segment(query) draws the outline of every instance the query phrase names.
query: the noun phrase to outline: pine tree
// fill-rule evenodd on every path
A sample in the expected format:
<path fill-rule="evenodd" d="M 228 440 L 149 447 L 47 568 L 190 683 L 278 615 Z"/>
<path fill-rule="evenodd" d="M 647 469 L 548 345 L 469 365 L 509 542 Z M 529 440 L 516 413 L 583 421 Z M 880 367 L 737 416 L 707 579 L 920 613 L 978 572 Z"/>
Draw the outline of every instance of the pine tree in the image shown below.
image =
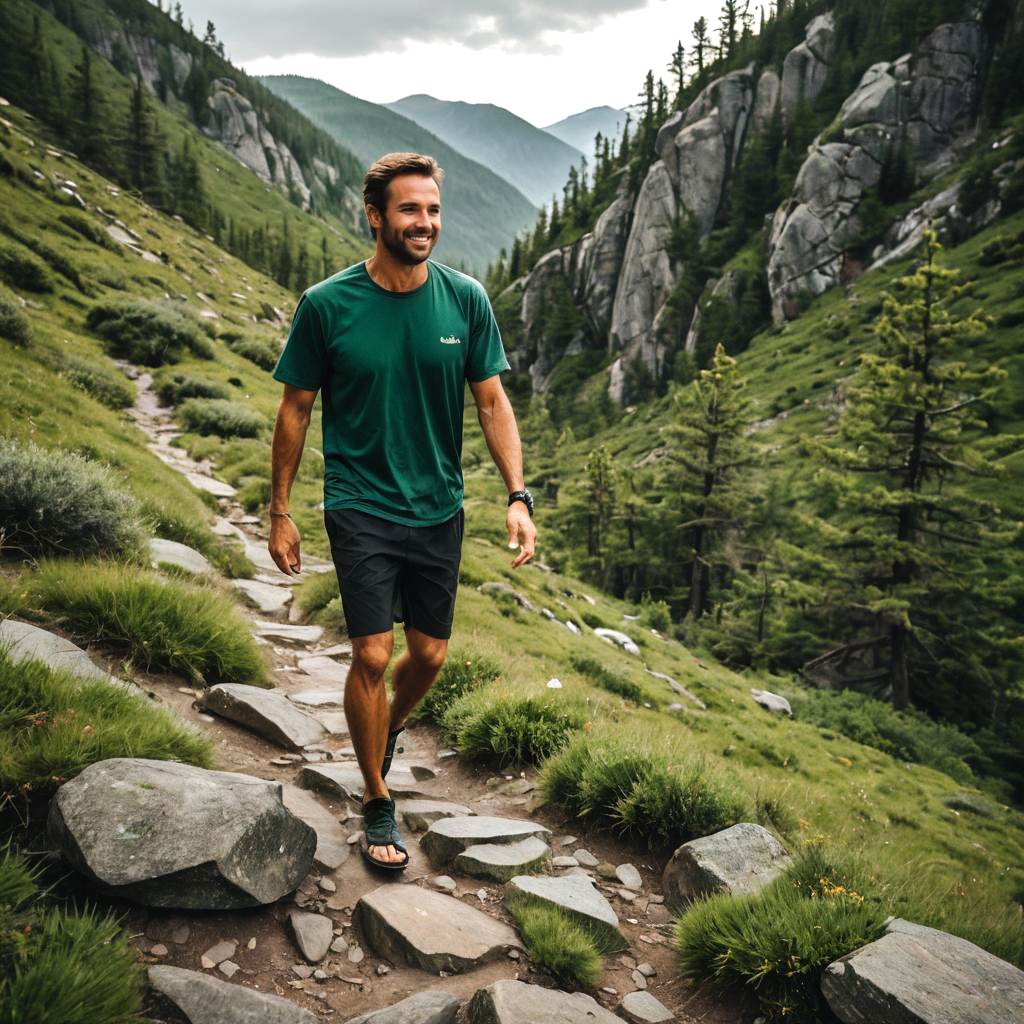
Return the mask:
<path fill-rule="evenodd" d="M 668 527 L 678 541 L 683 573 L 689 579 L 684 602 L 688 619 L 698 621 L 711 607 L 716 569 L 726 564 L 722 550 L 728 536 L 746 521 L 751 503 L 745 470 L 754 462 L 755 453 L 745 431 L 751 419 L 749 402 L 744 395 L 745 382 L 740 378 L 737 362 L 718 344 L 710 364 L 689 387 L 673 393 L 674 420 L 668 432 L 672 442 L 667 460 L 671 468 L 664 483 L 668 489 L 665 505 L 671 517 Z"/>
<path fill-rule="evenodd" d="M 521 277 L 524 271 L 523 262 L 523 244 L 521 238 L 517 235 L 513 241 L 509 261 L 509 267 L 508 274 L 510 282 L 517 280 Z"/>
<path fill-rule="evenodd" d="M 610 540 L 612 519 L 615 512 L 617 481 L 617 475 L 614 462 L 605 445 L 600 445 L 587 459 L 584 470 L 586 480 L 584 494 L 586 513 L 588 563 L 594 579 L 603 585 L 609 575 L 611 547 Z"/>
<path fill-rule="evenodd" d="M 154 115 L 141 77 L 137 75 L 130 99 L 124 145 L 125 175 L 127 182 L 145 196 L 159 203 L 162 199 L 163 187 L 159 165 L 160 147 Z"/>
<path fill-rule="evenodd" d="M 741 18 L 740 0 L 723 0 L 723 5 L 719 18 L 719 33 L 720 47 L 726 59 L 732 58 L 736 50 Z"/>
<path fill-rule="evenodd" d="M 702 16 L 694 23 L 692 31 L 693 43 L 691 50 L 690 66 L 695 68 L 697 79 L 701 78 L 707 64 L 707 56 L 711 47 L 711 42 L 706 18 Z"/>
<path fill-rule="evenodd" d="M 868 636 L 883 657 L 882 674 L 890 682 L 894 706 L 907 707 L 913 695 L 945 713 L 971 714 L 971 705 L 993 701 L 1001 659 L 1020 656 L 1019 640 L 1010 635 L 992 608 L 1008 598 L 991 569 L 1012 556 L 1010 541 L 1015 533 L 993 501 L 968 493 L 963 483 L 997 474 L 998 468 L 976 436 L 985 427 L 979 409 L 1004 371 L 954 357 L 983 334 L 988 325 L 977 313 L 960 317 L 952 307 L 963 289 L 956 284 L 957 272 L 940 266 L 936 258 L 941 249 L 933 230 L 926 233 L 923 258 L 915 270 L 897 282 L 896 293 L 888 295 L 875 329 L 876 348 L 862 357 L 859 371 L 849 387 L 834 443 L 817 446 L 827 461 L 819 476 L 835 500 L 836 512 L 820 528 L 829 541 L 838 571 L 828 600 L 852 645 Z M 951 708 L 950 690 L 963 702 Z"/>
<path fill-rule="evenodd" d="M 322 235 L 321 242 L 321 278 L 325 279 L 330 276 L 331 270 L 331 263 L 328 245 L 328 240 L 326 235 Z"/>
<path fill-rule="evenodd" d="M 685 71 L 686 67 L 685 50 L 681 41 L 679 39 L 668 68 L 675 82 L 675 92 L 673 102 L 673 109 L 680 109 L 685 85 Z"/>
<path fill-rule="evenodd" d="M 189 137 L 184 134 L 181 149 L 172 164 L 172 189 L 171 204 L 174 211 L 192 226 L 201 231 L 206 231 L 210 221 L 209 201 L 207 197 L 199 161 L 192 149 Z"/>

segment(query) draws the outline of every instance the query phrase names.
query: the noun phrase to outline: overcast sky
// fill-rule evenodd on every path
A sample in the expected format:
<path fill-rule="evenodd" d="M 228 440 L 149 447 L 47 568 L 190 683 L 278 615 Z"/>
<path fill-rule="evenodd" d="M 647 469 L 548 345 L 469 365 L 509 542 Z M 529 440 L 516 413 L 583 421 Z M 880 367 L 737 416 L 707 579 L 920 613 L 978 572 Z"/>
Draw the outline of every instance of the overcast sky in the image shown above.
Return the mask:
<path fill-rule="evenodd" d="M 693 22 L 702 14 L 713 24 L 720 4 L 713 0 L 290 0 L 182 0 L 184 11 L 201 37 L 207 19 L 212 19 L 231 59 L 253 74 L 293 73 L 319 78 L 364 99 L 385 103 L 413 93 L 426 93 L 442 99 L 497 103 L 541 127 L 589 107 L 606 104 L 618 108 L 634 102 L 648 68 L 668 79 L 666 68 L 678 38 L 687 46 Z"/>

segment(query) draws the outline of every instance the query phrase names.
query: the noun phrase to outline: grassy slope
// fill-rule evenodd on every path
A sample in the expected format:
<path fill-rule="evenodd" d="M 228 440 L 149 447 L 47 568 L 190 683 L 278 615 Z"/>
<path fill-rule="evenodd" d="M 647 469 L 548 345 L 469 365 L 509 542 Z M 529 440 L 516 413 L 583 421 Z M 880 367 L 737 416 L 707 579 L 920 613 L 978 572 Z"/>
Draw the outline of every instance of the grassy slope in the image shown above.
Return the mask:
<path fill-rule="evenodd" d="M 788 839 L 795 845 L 821 833 L 869 850 L 883 863 L 919 862 L 944 887 L 960 882 L 971 900 L 1019 898 L 1024 886 L 1024 821 L 1018 812 L 1002 809 L 994 819 L 958 814 L 943 807 L 943 798 L 962 787 L 931 769 L 902 765 L 887 756 L 804 724 L 776 719 L 755 705 L 748 694 L 751 684 L 772 687 L 780 681 L 739 675 L 699 658 L 674 641 L 660 640 L 622 619 L 629 605 L 596 594 L 596 609 L 578 595 L 594 592 L 579 581 L 530 566 L 512 573 L 504 540 L 504 489 L 486 451 L 470 402 L 466 415 L 467 533 L 453 647 L 493 656 L 505 667 L 504 686 L 517 693 L 559 693 L 591 703 L 595 730 L 624 730 L 682 760 L 697 753 L 749 795 L 778 796 L 797 823 Z M 0 390 L 0 432 L 82 450 L 113 463 L 134 493 L 186 521 L 204 521 L 210 511 L 182 479 L 145 451 L 139 431 L 68 385 L 39 361 L 67 351 L 98 359 L 99 345 L 81 326 L 88 301 L 63 282 L 52 296 L 31 296 L 28 310 L 37 338 L 34 348 L 20 352 L 4 341 Z M 225 328 L 250 301 L 237 304 L 230 292 L 252 293 L 284 307 L 289 296 L 187 229 L 121 195 L 111 196 L 106 183 L 67 157 L 50 156 L 30 139 L 31 125 L 18 111 L 6 107 L 3 114 L 18 127 L 0 132 L 4 152 L 17 163 L 31 160 L 48 179 L 55 173 L 75 179 L 89 202 L 100 202 L 170 257 L 168 266 L 147 263 L 127 251 L 119 255 L 60 233 L 53 226 L 62 208 L 52 187 L 0 179 L 0 205 L 15 212 L 22 227 L 63 248 L 94 284 L 102 276 L 119 275 L 132 295 L 209 294 Z M 707 702 L 707 712 L 667 712 L 665 705 L 676 698 L 663 684 L 640 671 L 637 661 L 586 631 L 581 639 L 537 616 L 507 618 L 472 583 L 504 578 L 563 617 L 590 611 L 636 635 L 650 668 L 673 675 Z M 223 381 L 235 375 L 244 382 L 237 395 L 270 416 L 279 390 L 268 376 L 219 346 L 216 362 L 196 362 L 195 369 Z M 571 653 L 588 654 L 643 686 L 653 707 L 638 709 L 588 685 L 570 666 Z M 309 551 L 324 555 L 327 543 L 315 504 L 320 498 L 319 467 L 309 451 L 292 501 Z M 270 467 L 266 439 L 242 444 L 184 438 L 185 443 L 204 450 L 228 467 L 225 476 L 237 476 L 246 461 L 253 478 L 265 478 Z M 650 427 L 636 412 L 621 428 L 623 444 L 638 452 L 650 447 Z M 553 675 L 563 680 L 564 690 L 548 691 L 544 685 Z M 558 511 L 547 509 L 541 522 L 542 554 L 546 525 Z M 753 360 L 772 339 L 760 339 L 749 354 Z M 313 423 L 310 443 L 315 447 L 319 421 Z M 827 314 L 828 299 L 810 318 Z"/>
<path fill-rule="evenodd" d="M 413 121 L 385 107 L 359 99 L 318 80 L 292 76 L 268 76 L 259 81 L 292 104 L 368 163 L 389 151 L 418 151 L 433 155 L 447 173 L 444 195 L 444 231 L 437 249 L 437 258 L 456 266 L 463 262 L 480 277 L 489 263 L 495 261 L 501 247 L 509 247 L 516 234 L 533 223 L 536 212 L 530 201 L 495 172 L 463 155 Z"/>

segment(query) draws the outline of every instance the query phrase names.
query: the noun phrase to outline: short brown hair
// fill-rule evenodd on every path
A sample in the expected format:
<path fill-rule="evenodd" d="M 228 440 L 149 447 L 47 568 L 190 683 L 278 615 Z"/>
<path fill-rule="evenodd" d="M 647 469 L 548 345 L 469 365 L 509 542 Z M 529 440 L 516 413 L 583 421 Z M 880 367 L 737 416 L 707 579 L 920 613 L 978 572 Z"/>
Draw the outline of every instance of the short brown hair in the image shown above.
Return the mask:
<path fill-rule="evenodd" d="M 413 174 L 432 177 L 440 188 L 444 178 L 444 172 L 433 157 L 411 152 L 397 152 L 386 154 L 374 162 L 365 174 L 363 193 L 364 204 L 372 206 L 383 216 L 386 210 L 387 188 L 393 178 L 405 174 Z"/>

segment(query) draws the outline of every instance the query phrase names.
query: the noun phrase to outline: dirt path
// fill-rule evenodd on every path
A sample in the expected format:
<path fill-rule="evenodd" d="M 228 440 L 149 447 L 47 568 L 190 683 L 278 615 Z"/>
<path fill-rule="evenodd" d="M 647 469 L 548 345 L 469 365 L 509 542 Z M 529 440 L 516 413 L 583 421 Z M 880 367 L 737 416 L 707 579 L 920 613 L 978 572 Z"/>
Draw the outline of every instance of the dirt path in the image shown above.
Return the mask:
<path fill-rule="evenodd" d="M 170 913 L 120 904 L 144 961 L 200 970 L 203 953 L 224 940 L 237 944 L 229 960 L 239 966 L 232 981 L 288 998 L 327 1019 L 341 1021 L 435 987 L 451 992 L 465 1003 L 477 989 L 503 977 L 551 986 L 551 978 L 524 958 L 487 964 L 465 974 L 441 976 L 377 957 L 350 921 L 358 897 L 386 884 L 430 886 L 436 872 L 419 849 L 416 835 L 398 821 L 412 856 L 409 868 L 395 878 L 367 867 L 353 844 L 345 861 L 332 872 L 314 870 L 291 900 L 247 911 Z M 630 947 L 626 954 L 608 957 L 597 998 L 613 1012 L 624 994 L 643 986 L 675 1013 L 680 1022 L 736 1023 L 749 1018 L 739 1005 L 726 1006 L 692 990 L 680 979 L 673 965 L 670 915 L 658 901 L 661 865 L 603 835 L 590 832 L 540 802 L 533 770 L 502 776 L 467 765 L 443 749 L 438 729 L 412 722 L 400 739 L 405 750 L 395 762 L 429 769 L 435 776 L 422 787 L 434 798 L 467 805 L 474 813 L 536 820 L 550 829 L 554 856 L 585 848 L 601 862 L 635 864 L 643 878 L 643 893 L 628 902 L 619 893 L 621 883 L 594 875 L 594 880 L 613 904 Z M 235 502 L 232 489 L 214 477 L 211 464 L 195 461 L 172 443 L 179 434 L 168 409 L 159 406 L 148 372 L 137 376 L 138 399 L 130 414 L 149 439 L 148 446 L 160 459 L 217 497 L 223 513 L 215 527 L 220 534 L 240 537 L 259 572 L 257 580 L 274 589 L 282 605 L 278 611 L 247 611 L 253 622 L 289 622 L 289 581 L 272 565 L 259 521 Z M 281 764 L 284 750 L 246 729 L 198 710 L 194 702 L 199 693 L 181 685 L 178 677 L 150 675 L 140 680 L 161 701 L 212 739 L 217 768 L 296 785 L 303 764 L 321 759 L 356 764 L 345 732 L 332 735 L 321 748 Z M 341 638 L 323 637 L 292 642 L 274 637 L 269 644 L 276 688 L 290 696 L 304 690 L 341 691 L 348 662 Z M 289 933 L 286 914 L 297 905 L 329 915 L 348 943 L 348 952 L 332 953 L 315 967 L 318 976 L 302 978 L 306 965 Z M 502 887 L 443 870 L 456 881 L 454 896 L 493 916 L 508 920 L 501 907 Z M 354 839 L 363 825 L 356 804 L 314 793 L 310 794 Z M 304 558 L 304 571 L 334 571 L 327 563 Z M 645 962 L 655 970 L 646 981 L 634 969 Z M 328 706 L 314 711 L 337 717 L 342 709 Z M 319 658 L 302 669 L 298 662 L 311 656 Z"/>

